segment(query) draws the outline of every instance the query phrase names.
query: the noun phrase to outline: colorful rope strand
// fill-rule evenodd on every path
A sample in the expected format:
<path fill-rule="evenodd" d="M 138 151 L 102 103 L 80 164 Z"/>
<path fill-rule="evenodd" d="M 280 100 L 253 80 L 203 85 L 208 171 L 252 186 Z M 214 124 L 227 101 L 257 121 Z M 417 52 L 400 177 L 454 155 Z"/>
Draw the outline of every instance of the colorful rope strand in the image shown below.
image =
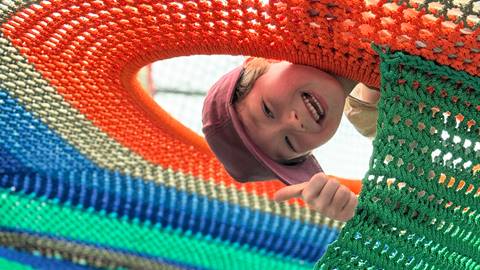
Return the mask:
<path fill-rule="evenodd" d="M 479 172 L 480 51 L 478 1 L 432 1 L 314 1 L 286 0 L 263 3 L 258 0 L 149 1 L 78 0 L 20 1 L 11 0 L 0 3 L 0 245 L 6 249 L 0 253 L 0 265 L 17 269 L 59 267 L 158 269 L 310 269 L 315 266 L 320 269 L 479 269 Z M 203 140 L 163 111 L 139 85 L 135 75 L 141 67 L 156 60 L 192 54 L 240 54 L 287 60 L 296 63 L 311 65 L 382 89 L 380 117 L 370 169 L 365 175 L 356 217 L 345 225 L 326 218 L 310 210 L 299 199 L 280 204 L 272 201 L 273 193 L 284 185 L 277 181 L 240 184 L 229 178 Z M 359 185 L 350 184 L 352 189 L 359 190 Z"/>

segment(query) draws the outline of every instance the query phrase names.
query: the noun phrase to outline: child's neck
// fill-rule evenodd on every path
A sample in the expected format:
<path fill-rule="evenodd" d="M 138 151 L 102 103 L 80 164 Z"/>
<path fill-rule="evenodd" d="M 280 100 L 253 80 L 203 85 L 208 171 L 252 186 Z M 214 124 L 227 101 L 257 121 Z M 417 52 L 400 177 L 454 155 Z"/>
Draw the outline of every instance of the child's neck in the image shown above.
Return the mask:
<path fill-rule="evenodd" d="M 346 96 L 350 95 L 350 94 L 354 88 L 358 83 L 358 82 L 348 79 L 344 77 L 334 75 L 335 78 L 339 81 L 343 88 Z"/>

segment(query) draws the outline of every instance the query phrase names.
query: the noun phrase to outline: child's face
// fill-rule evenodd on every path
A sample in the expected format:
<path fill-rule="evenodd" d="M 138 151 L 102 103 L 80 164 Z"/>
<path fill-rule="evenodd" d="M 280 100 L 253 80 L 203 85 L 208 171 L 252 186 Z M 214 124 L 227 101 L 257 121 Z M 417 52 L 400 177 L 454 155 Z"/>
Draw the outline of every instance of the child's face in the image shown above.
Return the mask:
<path fill-rule="evenodd" d="M 250 92 L 235 107 L 248 134 L 258 147 L 273 159 L 281 162 L 300 157 L 328 141 L 333 135 L 338 127 L 342 116 L 346 95 L 340 83 L 332 76 L 318 69 L 302 65 L 297 65 L 286 62 L 272 63 L 267 72 L 258 78 Z"/>

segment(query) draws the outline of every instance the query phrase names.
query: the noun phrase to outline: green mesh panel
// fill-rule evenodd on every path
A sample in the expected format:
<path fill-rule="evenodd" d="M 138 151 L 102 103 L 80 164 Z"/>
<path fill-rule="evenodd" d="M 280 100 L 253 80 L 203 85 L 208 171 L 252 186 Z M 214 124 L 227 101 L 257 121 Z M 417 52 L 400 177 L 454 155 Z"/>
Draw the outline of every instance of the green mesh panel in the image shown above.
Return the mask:
<path fill-rule="evenodd" d="M 29 270 L 34 268 L 28 267 L 30 266 L 23 265 L 19 263 L 14 262 L 4 259 L 0 258 L 0 269 L 11 270 Z"/>
<path fill-rule="evenodd" d="M 478 119 L 480 107 L 480 79 L 422 59 L 399 52 L 391 54 L 384 53 L 377 48 L 382 58 L 381 69 L 382 76 L 381 87 L 382 95 L 379 107 L 378 133 L 374 143 L 374 151 L 369 170 L 363 180 L 363 187 L 356 215 L 343 229 L 338 240 L 332 244 L 314 269 L 480 269 L 480 217 L 479 188 L 480 152 Z"/>
<path fill-rule="evenodd" d="M 146 224 L 128 221 L 127 218 L 118 219 L 114 216 L 108 216 L 96 213 L 92 208 L 87 214 L 79 209 L 63 207 L 53 202 L 45 200 L 32 200 L 32 196 L 21 196 L 0 188 L 0 211 L 4 214 L 0 222 L 0 226 L 14 227 L 19 229 L 28 230 L 44 233 L 51 233 L 58 236 L 76 239 L 94 244 L 101 244 L 131 250 L 153 256 L 160 256 L 208 268 L 227 269 L 309 269 L 308 265 L 302 268 L 302 262 L 293 262 L 284 256 L 266 253 L 265 251 L 251 249 L 247 246 L 243 247 L 229 244 L 215 239 L 168 228 L 164 229 L 156 227 L 152 228 Z"/>

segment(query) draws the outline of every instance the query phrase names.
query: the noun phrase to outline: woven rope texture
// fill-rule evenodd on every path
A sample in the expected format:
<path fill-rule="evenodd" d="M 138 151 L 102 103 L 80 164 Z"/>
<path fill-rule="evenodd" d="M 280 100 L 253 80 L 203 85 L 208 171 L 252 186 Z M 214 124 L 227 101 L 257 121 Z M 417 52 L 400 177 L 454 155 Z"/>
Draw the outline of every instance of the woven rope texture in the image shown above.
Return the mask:
<path fill-rule="evenodd" d="M 480 37 L 478 1 L 325 1 L 275 0 L 265 4 L 260 1 L 88 0 L 10 1 L 0 3 L 0 267 L 11 269 L 94 269 L 98 268 L 161 269 L 370 269 L 480 269 L 479 211 L 480 149 Z M 195 54 L 227 54 L 260 56 L 311 65 L 381 89 L 380 115 L 370 168 L 365 175 L 355 218 L 343 225 L 310 210 L 300 199 L 278 204 L 272 200 L 274 192 L 283 186 L 279 181 L 239 184 L 228 176 L 202 139 L 163 111 L 141 87 L 136 78 L 137 71 L 143 66 L 157 60 Z M 359 184 L 349 184 L 352 189 L 359 190 Z"/>

